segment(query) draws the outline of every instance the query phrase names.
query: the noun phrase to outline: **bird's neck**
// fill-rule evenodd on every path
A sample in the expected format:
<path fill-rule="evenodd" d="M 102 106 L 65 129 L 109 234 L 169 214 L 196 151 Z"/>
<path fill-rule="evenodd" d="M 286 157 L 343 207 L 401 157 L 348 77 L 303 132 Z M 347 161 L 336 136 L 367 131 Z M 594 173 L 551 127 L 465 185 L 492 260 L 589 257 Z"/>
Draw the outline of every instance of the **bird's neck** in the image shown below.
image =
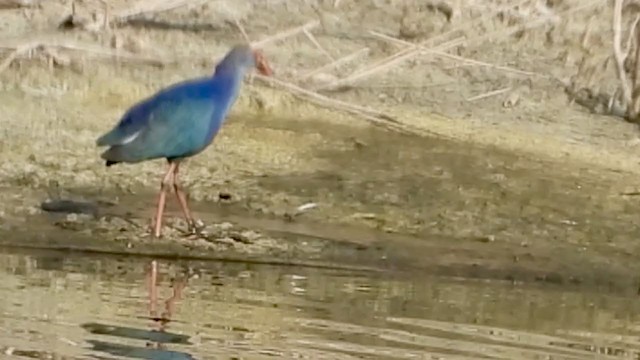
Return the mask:
<path fill-rule="evenodd" d="M 213 76 L 212 80 L 216 86 L 226 90 L 229 97 L 229 100 L 233 101 L 238 95 L 243 79 L 245 75 L 246 71 L 242 69 L 236 69 L 218 68 Z"/>
<path fill-rule="evenodd" d="M 238 97 L 240 88 L 242 84 L 244 73 L 243 71 L 220 71 L 217 70 L 211 78 L 210 86 L 213 91 L 211 94 L 212 99 L 215 103 L 214 109 L 210 119 L 210 123 L 207 135 L 207 141 L 211 142 L 225 121 L 230 108 Z"/>

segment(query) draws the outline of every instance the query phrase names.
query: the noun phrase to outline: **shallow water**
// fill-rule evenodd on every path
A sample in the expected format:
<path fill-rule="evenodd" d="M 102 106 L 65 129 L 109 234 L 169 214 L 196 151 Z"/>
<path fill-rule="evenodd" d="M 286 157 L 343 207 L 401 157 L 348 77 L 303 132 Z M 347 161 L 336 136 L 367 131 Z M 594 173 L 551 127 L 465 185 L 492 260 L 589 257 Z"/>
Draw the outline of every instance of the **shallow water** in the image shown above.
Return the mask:
<path fill-rule="evenodd" d="M 364 272 L 217 262 L 168 262 L 139 258 L 98 257 L 57 252 L 4 253 L 0 254 L 0 350 L 17 358 L 94 359 L 215 359 L 219 358 L 396 359 L 636 359 L 640 357 L 640 303 L 636 297 L 563 291 L 560 287 L 525 287 L 504 282 L 483 282 L 433 277 L 423 274 L 384 276 Z"/>

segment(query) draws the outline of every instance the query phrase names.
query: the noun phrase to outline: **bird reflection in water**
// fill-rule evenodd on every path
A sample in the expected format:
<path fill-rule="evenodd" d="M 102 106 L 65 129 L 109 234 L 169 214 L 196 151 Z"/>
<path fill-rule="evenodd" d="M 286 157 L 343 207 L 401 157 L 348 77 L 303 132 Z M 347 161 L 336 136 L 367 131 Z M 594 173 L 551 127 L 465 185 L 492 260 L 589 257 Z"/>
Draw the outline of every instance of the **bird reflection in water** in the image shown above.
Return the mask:
<path fill-rule="evenodd" d="M 164 308 L 160 315 L 157 307 L 158 299 L 158 262 L 153 260 L 146 275 L 149 294 L 149 317 L 152 321 L 151 331 L 129 327 L 96 323 L 87 323 L 80 326 L 93 334 L 111 336 L 146 341 L 145 346 L 133 346 L 98 340 L 87 340 L 93 351 L 105 353 L 112 355 L 137 359 L 172 360 L 180 360 L 195 359 L 191 354 L 175 351 L 167 349 L 167 344 L 175 344 L 190 345 L 189 336 L 169 332 L 167 329 L 175 310 L 176 302 L 181 299 L 183 291 L 186 286 L 186 279 L 176 280 L 172 285 L 172 295 L 164 303 Z"/>
<path fill-rule="evenodd" d="M 158 290 L 157 282 L 158 280 L 158 263 L 154 259 L 151 263 L 148 279 L 149 297 L 149 312 L 151 320 L 154 322 L 152 327 L 157 327 L 157 331 L 160 333 L 166 333 L 167 327 L 174 313 L 176 302 L 180 300 L 182 296 L 182 293 L 186 285 L 186 280 L 182 280 L 174 281 L 172 285 L 172 294 L 165 302 L 165 306 L 164 311 L 158 316 L 157 304 Z M 164 349 L 164 343 L 161 342 L 147 343 L 147 347 L 154 347 L 160 349 Z"/>

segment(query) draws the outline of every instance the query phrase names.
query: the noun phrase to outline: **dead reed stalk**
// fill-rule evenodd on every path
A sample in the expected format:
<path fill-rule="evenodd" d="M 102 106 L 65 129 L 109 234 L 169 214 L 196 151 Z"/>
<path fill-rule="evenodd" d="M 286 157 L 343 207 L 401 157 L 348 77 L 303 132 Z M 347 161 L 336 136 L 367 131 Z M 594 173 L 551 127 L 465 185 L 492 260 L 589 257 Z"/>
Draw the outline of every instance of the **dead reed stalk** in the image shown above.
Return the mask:
<path fill-rule="evenodd" d="M 613 54 L 615 61 L 616 69 L 616 73 L 619 83 L 620 92 L 622 96 L 623 103 L 626 108 L 626 120 L 633 122 L 640 122 L 640 33 L 640 27 L 637 26 L 640 16 L 636 16 L 629 29 L 625 49 L 622 48 L 622 34 L 623 30 L 622 19 L 624 4 L 624 0 L 615 0 L 613 7 L 612 27 L 613 33 Z M 627 69 L 625 65 L 630 58 L 633 65 L 633 69 Z M 635 53 L 631 53 L 635 41 Z"/>

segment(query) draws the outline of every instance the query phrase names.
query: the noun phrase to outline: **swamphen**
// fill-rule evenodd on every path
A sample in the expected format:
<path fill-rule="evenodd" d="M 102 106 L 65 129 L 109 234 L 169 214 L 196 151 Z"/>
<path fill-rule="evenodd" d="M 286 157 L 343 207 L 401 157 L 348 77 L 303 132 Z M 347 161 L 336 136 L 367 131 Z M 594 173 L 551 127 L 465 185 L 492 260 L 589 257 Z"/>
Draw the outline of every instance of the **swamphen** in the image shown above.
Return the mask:
<path fill-rule="evenodd" d="M 156 237 L 160 237 L 166 198 L 166 193 L 172 185 L 191 233 L 196 231 L 196 224 L 187 203 L 186 195 L 178 182 L 178 173 L 181 160 L 196 155 L 210 145 L 223 124 L 230 108 L 237 98 L 245 74 L 254 67 L 265 76 L 273 73 L 261 51 L 251 49 L 248 45 L 237 45 L 231 49 L 217 65 L 213 75 L 189 80 L 173 85 L 136 104 L 127 111 L 116 126 L 97 140 L 97 146 L 110 146 L 100 157 L 106 161 L 107 167 L 120 163 L 133 163 L 165 157 L 170 165 L 161 183 L 153 231 Z"/>

